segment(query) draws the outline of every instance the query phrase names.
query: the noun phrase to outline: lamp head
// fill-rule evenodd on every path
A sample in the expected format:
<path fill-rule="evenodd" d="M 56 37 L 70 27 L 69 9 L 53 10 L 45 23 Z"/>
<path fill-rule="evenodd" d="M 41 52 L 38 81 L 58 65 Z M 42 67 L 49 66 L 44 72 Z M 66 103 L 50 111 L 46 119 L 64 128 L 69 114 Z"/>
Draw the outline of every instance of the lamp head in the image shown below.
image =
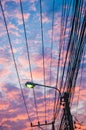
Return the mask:
<path fill-rule="evenodd" d="M 25 85 L 27 88 L 34 88 L 35 86 L 35 84 L 31 82 L 26 82 Z"/>

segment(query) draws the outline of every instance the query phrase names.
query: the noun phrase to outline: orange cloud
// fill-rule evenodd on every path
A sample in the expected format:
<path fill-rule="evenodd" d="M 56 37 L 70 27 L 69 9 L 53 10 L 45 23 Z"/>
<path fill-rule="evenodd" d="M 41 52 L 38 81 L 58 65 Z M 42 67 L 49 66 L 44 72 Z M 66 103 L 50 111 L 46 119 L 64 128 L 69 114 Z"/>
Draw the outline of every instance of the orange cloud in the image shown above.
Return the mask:
<path fill-rule="evenodd" d="M 18 30 L 17 26 L 13 25 L 15 24 L 9 23 L 8 26 L 9 30 L 10 29 Z"/>
<path fill-rule="evenodd" d="M 1 78 L 5 79 L 6 78 L 11 74 L 11 72 L 9 68 L 11 67 L 7 65 L 10 63 L 9 62 L 9 58 L 8 60 L 5 56 L 4 58 L 0 58 L 0 64 L 2 67 L 2 69 L 0 71 Z"/>
<path fill-rule="evenodd" d="M 9 108 L 9 103 L 5 102 L 7 101 L 1 102 L 0 100 L 0 110 L 5 110 Z"/>

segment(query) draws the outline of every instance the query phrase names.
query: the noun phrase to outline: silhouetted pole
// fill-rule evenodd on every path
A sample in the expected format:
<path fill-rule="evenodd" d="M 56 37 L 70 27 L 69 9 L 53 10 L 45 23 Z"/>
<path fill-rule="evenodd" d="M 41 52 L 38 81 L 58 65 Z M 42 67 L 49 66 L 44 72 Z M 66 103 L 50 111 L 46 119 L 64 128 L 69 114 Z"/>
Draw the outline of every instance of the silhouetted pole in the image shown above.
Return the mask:
<path fill-rule="evenodd" d="M 60 126 L 59 130 L 63 130 L 62 126 L 63 128 L 64 126 L 64 130 L 74 130 L 73 126 L 73 122 L 72 115 L 71 114 L 69 104 L 70 106 L 69 97 L 69 93 L 66 92 L 65 91 L 61 97 L 61 105 L 65 106 L 64 107 L 63 110 L 63 114 Z"/>
<path fill-rule="evenodd" d="M 56 122 L 52 122 L 52 130 L 56 130 L 55 129 L 54 123 Z"/>

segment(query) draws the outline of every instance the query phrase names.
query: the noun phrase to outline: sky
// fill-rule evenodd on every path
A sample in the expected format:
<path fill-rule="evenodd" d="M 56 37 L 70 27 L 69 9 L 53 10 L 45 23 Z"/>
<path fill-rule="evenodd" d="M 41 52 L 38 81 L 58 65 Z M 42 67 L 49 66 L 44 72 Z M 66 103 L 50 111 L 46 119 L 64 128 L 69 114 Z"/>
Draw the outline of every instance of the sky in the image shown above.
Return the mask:
<path fill-rule="evenodd" d="M 62 51 L 60 57 L 60 61 L 59 78 L 57 86 L 59 88 L 64 64 L 67 51 L 66 43 L 69 37 L 71 26 L 71 20 L 73 11 L 73 3 L 69 7 L 70 1 L 66 0 L 66 6 L 62 5 L 63 0 L 54 0 L 54 4 L 52 0 L 41 0 L 41 10 L 40 7 L 40 0 L 21 0 L 22 4 L 23 14 L 23 18 L 22 20 L 21 5 L 20 0 L 0 0 L 0 126 L 0 130 L 39 130 L 39 127 L 31 128 L 31 121 L 35 126 L 40 120 L 40 124 L 45 122 L 45 95 L 46 97 L 46 120 L 51 123 L 53 122 L 54 108 L 55 90 L 50 88 L 45 89 L 40 86 L 36 86 L 33 91 L 33 89 L 24 88 L 27 81 L 34 82 L 40 84 L 44 84 L 50 86 L 56 86 L 57 72 L 58 63 L 59 57 L 59 48 L 62 47 Z M 76 130 L 86 130 L 86 110 L 85 112 L 86 106 L 86 79 L 85 81 L 86 75 L 86 54 L 85 52 L 86 46 L 85 44 L 81 60 L 80 67 L 77 78 L 74 95 L 71 107 L 71 111 L 74 120 L 78 120 L 75 125 L 77 126 Z M 61 31 L 62 27 L 61 21 L 62 11 L 62 7 L 66 11 L 70 10 L 65 33 L 64 37 L 61 38 L 65 40 L 65 44 L 59 40 L 62 35 Z M 57 117 L 55 125 L 56 130 L 58 130 L 59 125 L 61 120 L 61 113 Z M 86 2 L 85 0 L 83 0 L 82 16 L 81 20 L 83 19 L 83 15 L 86 10 L 84 6 Z M 51 125 L 47 126 L 48 127 L 43 126 L 42 128 L 46 129 L 51 130 Z M 2 8 L 3 8 L 6 24 L 4 22 L 4 16 L 3 18 Z M 7 34 L 6 25 L 8 30 L 9 36 Z M 56 97 L 58 99 L 59 92 Z M 25 24 L 22 23 L 24 19 Z M 36 99 L 34 101 L 34 94 Z M 3 5 L 1 9 L 1 4 Z M 71 1 L 74 2 L 74 0 Z"/>

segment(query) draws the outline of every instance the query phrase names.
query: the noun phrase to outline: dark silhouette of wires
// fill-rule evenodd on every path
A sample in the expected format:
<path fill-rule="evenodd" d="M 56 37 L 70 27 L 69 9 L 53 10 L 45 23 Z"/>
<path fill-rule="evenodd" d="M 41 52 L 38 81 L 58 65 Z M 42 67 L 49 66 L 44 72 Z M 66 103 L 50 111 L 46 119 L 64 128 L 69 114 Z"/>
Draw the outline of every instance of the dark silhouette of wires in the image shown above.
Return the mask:
<path fill-rule="evenodd" d="M 53 0 L 53 6 L 51 7 L 53 7 L 52 11 L 53 9 L 52 14 L 52 26 L 51 39 L 51 47 L 50 60 L 50 80 L 49 78 L 50 85 L 51 87 L 52 74 L 52 69 L 51 71 L 52 65 L 52 60 L 53 56 L 52 58 L 53 54 L 53 46 L 54 42 L 53 44 L 54 40 L 54 17 L 55 9 L 54 11 L 55 7 L 55 0 Z M 49 98 L 49 107 L 50 105 L 50 96 Z M 54 106 L 55 106 L 55 100 L 54 102 Z M 53 114 L 54 112 L 54 108 L 53 109 Z"/>
<path fill-rule="evenodd" d="M 72 57 L 71 53 L 72 55 L 72 52 L 74 57 L 75 57 L 74 53 L 75 52 L 78 50 L 75 51 L 76 46 L 75 42 L 76 40 L 73 36 L 74 33 L 76 32 L 75 27 L 77 27 L 78 23 L 77 25 L 75 25 L 77 21 L 76 20 L 74 16 L 74 25 L 73 23 L 74 27 L 73 25 L 73 30 L 70 42 L 70 53 L 69 58 L 70 59 L 70 57 Z M 72 65 L 69 64 L 71 64 L 70 60 L 69 61 L 68 68 L 68 69 L 67 73 L 66 78 L 68 78 L 68 74 L 70 74 L 70 70 Z M 77 4 L 77 9 L 76 10 L 77 12 L 78 6 Z M 78 13 L 76 12 L 75 15 L 76 17 L 76 13 Z M 72 59 L 72 60 L 73 60 L 74 59 Z M 73 52 L 73 51 L 74 51 L 74 52 Z"/>
<path fill-rule="evenodd" d="M 69 13 L 70 13 L 70 7 L 72 2 L 69 1 L 69 3 L 68 2 L 66 3 L 66 1 L 64 0 L 62 2 L 61 26 L 60 25 L 59 58 L 58 58 L 58 65 L 57 65 L 57 78 L 56 78 L 56 86 L 58 86 L 58 80 L 59 80 L 59 70 L 62 67 L 60 65 L 62 64 L 60 62 L 61 62 L 62 48 L 64 50 L 64 45 L 65 45 L 65 35 L 66 35 L 66 28 L 67 28 L 68 18 L 69 17 Z M 60 106 L 58 106 L 58 103 L 57 104 L 55 103 L 55 108 L 54 109 L 57 109 L 57 105 L 59 108 L 58 110 L 60 110 Z M 60 91 L 61 91 L 62 85 L 60 85 Z M 56 93 L 55 93 L 55 100 L 56 100 Z M 58 114 L 56 114 L 56 113 L 58 113 L 58 112 L 55 112 L 56 115 L 58 115 Z M 56 117 L 54 116 L 54 118 Z M 66 6 L 69 6 L 69 7 Z M 60 82 L 63 83 L 63 82 Z M 58 102 L 58 99 L 57 102 Z M 66 9 L 66 8 L 68 8 Z M 67 5 L 68 4 L 68 5 Z M 63 63 L 62 63 L 63 64 Z M 62 80 L 61 80 L 62 81 Z M 58 98 L 59 99 L 59 98 Z M 56 102 L 56 101 L 55 101 Z"/>
<path fill-rule="evenodd" d="M 80 77 L 80 81 L 79 85 L 80 83 L 79 88 L 78 97 L 77 102 L 76 115 L 77 118 L 78 114 L 78 109 L 79 105 L 80 95 L 81 88 L 83 77 L 82 75 L 84 70 L 84 61 L 85 51 L 83 55 L 82 61 L 81 64 L 82 62 L 81 69 Z"/>
<path fill-rule="evenodd" d="M 85 12 L 84 18 L 81 26 L 81 32 L 80 32 L 80 36 L 78 41 L 80 42 L 78 43 L 77 50 L 75 54 L 76 56 L 75 56 L 75 60 L 76 62 L 74 62 L 74 68 L 77 68 L 75 69 L 74 74 L 72 77 L 69 77 L 73 79 L 72 84 L 70 87 L 74 87 L 75 89 L 76 79 L 77 79 L 78 72 L 80 67 L 80 62 L 81 62 L 82 54 L 83 54 L 84 47 L 86 42 L 86 39 L 85 39 L 85 29 L 86 29 L 86 26 L 85 25 L 86 25 L 86 12 Z M 74 94 L 74 93 L 72 94 L 72 99 Z M 73 78 L 72 77 L 73 77 Z"/>
<path fill-rule="evenodd" d="M 55 0 L 53 0 L 53 6 L 52 19 L 52 27 L 51 40 L 51 51 L 50 60 L 51 58 L 50 63 L 50 87 L 51 85 L 51 77 L 52 73 L 51 72 L 52 63 L 52 59 L 53 53 L 52 55 L 53 51 L 52 53 L 53 49 L 54 36 L 53 38 L 54 28 L 53 30 L 54 26 L 54 12 L 55 4 Z"/>
<path fill-rule="evenodd" d="M 61 42 L 62 44 L 62 38 L 63 24 L 63 6 L 64 0 L 62 3 L 62 11 L 61 18 L 61 22 L 60 35 L 59 48 L 59 54 L 58 59 L 57 70 L 56 83 L 56 87 L 58 87 L 59 74 L 60 64 L 61 52 L 62 46 Z M 57 105 L 58 107 L 58 114 L 60 109 L 60 104 L 58 103 L 59 99 L 59 98 L 58 96 L 57 103 L 56 105 L 56 96 L 57 92 L 55 92 L 55 96 L 54 105 L 54 122 L 56 118 L 56 115 L 58 115 L 57 112 L 56 108 L 57 110 Z M 61 89 L 60 88 L 60 90 L 61 90 Z"/>
<path fill-rule="evenodd" d="M 45 64 L 44 51 L 44 46 L 43 33 L 43 28 L 42 15 L 42 1 L 40 0 L 40 15 L 41 27 L 41 31 L 42 43 L 42 49 L 43 61 L 43 70 L 44 82 L 44 86 L 45 84 Z M 45 122 L 46 120 L 46 87 L 44 87 L 44 94 L 45 106 Z"/>
<path fill-rule="evenodd" d="M 85 32 L 86 26 L 85 28 L 86 22 L 86 12 L 84 12 L 83 18 L 79 15 L 81 15 L 80 12 L 80 7 L 81 9 L 83 5 L 81 1 L 81 0 L 78 1 L 76 0 L 75 6 L 75 10 L 74 12 L 72 24 L 71 31 L 68 44 L 67 49 L 66 57 L 64 66 L 63 71 L 61 82 L 62 82 L 63 82 L 64 73 L 67 61 L 67 58 L 69 58 L 67 69 L 67 71 L 65 81 L 65 86 L 63 86 L 67 89 L 66 90 L 70 95 L 70 104 L 71 106 L 72 102 L 75 90 L 76 81 L 80 66 L 80 64 L 82 57 L 83 52 L 85 44 Z M 63 124 L 64 126 L 64 120 L 63 122 L 61 121 L 62 124 L 61 125 Z M 80 23 L 79 21 L 81 20 L 82 22 Z M 61 83 L 61 87 L 62 87 L 62 83 Z"/>
<path fill-rule="evenodd" d="M 67 47 L 66 52 L 67 50 L 66 54 L 63 68 L 62 73 L 60 86 L 60 90 L 62 88 L 63 92 L 64 91 L 66 87 L 66 91 L 68 91 L 70 95 L 70 103 L 71 105 L 74 93 L 76 81 L 79 69 L 82 56 L 84 47 L 85 45 L 85 32 L 86 26 L 85 28 L 86 20 L 86 12 L 84 11 L 83 15 L 83 19 L 80 12 L 80 10 L 81 12 L 84 4 L 85 3 L 80 0 L 79 1 L 75 0 L 77 1 L 73 1 L 73 5 L 72 5 L 74 10 L 71 23 L 71 29 L 68 42 L 66 42 Z M 62 23 L 64 24 L 62 24 L 64 29 L 63 30 L 61 33 L 62 36 L 65 36 L 65 31 L 67 23 L 67 21 L 68 13 L 65 14 L 64 10 L 63 9 L 63 21 L 64 21 L 66 21 Z M 59 59 L 60 61 L 60 56 L 62 52 L 58 51 L 60 52 L 59 55 Z M 62 42 L 63 42 L 62 38 L 60 38 Z M 66 72 L 66 75 L 63 74 Z M 60 68 L 60 64 L 59 62 L 59 66 Z M 56 72 L 59 72 L 59 68 L 58 71 Z M 64 78 L 65 79 L 65 83 L 64 80 Z M 61 48 L 62 50 L 62 45 Z M 63 85 L 64 82 L 64 87 Z M 62 2 L 64 3 L 66 2 Z M 66 4 L 62 4 L 64 5 Z M 56 81 L 58 81 L 57 79 Z M 78 37 L 75 37 L 76 36 Z M 65 78 L 64 77 L 65 75 Z M 64 19 L 65 18 L 65 20 Z"/>
<path fill-rule="evenodd" d="M 75 8 L 74 17 L 73 18 L 71 31 L 70 36 L 69 42 L 68 42 L 66 55 L 63 69 L 61 81 L 60 87 L 62 87 L 64 74 L 67 60 L 70 46 L 71 44 L 70 45 L 71 41 L 72 33 L 73 33 L 74 23 L 76 11 L 77 5 L 77 1 L 74 5 L 76 6 L 74 6 Z"/>
<path fill-rule="evenodd" d="M 31 65 L 30 61 L 30 57 L 29 50 L 27 37 L 26 30 L 25 22 L 24 17 L 22 4 L 22 1 L 20 0 L 20 5 L 22 16 L 23 25 L 24 29 L 24 33 L 26 44 L 27 52 L 29 65 L 30 71 L 31 80 L 33 81 L 32 74 Z"/>
<path fill-rule="evenodd" d="M 7 24 L 4 12 L 1 1 L 0 0 L 0 4 L 3 17 L 5 26 L 6 28 L 8 38 L 9 42 L 12 55 L 12 56 L 14 63 L 15 68 L 18 80 L 20 87 L 21 92 L 24 103 L 25 108 L 28 116 L 28 118 L 31 124 L 31 121 L 28 110 L 25 100 L 24 94 L 22 89 L 22 85 L 21 84 L 19 75 L 17 66 L 14 54 L 12 45 L 9 33 Z"/>
<path fill-rule="evenodd" d="M 29 51 L 27 38 L 26 29 L 25 23 L 23 10 L 22 1 L 20 0 L 20 5 L 22 17 L 23 25 L 24 29 L 24 33 L 25 37 L 26 45 L 27 50 L 28 60 L 30 71 L 31 81 L 33 82 L 32 72 L 31 67 L 30 58 Z M 38 113 L 36 100 L 35 91 L 33 87 L 33 92 L 35 105 L 37 117 L 38 121 L 39 121 Z"/>
<path fill-rule="evenodd" d="M 63 47 L 63 52 L 65 50 L 65 46 L 66 42 L 65 39 L 67 27 L 68 21 L 69 16 L 72 4 L 72 0 L 71 3 L 69 0 L 69 4 L 67 1 L 67 4 L 65 0 L 64 0 L 63 5 L 63 9 L 64 7 L 62 18 L 63 16 L 62 20 L 63 18 L 63 27 L 62 31 L 63 29 L 62 37 L 63 37 L 61 41 L 62 41 Z M 63 71 L 61 82 L 61 85 L 60 87 L 63 88 L 61 86 L 63 86 L 63 84 L 64 72 L 66 65 L 66 61 L 65 63 L 62 62 L 63 65 L 64 63 Z M 68 7 L 67 8 L 67 6 L 68 6 Z M 61 50 L 62 50 L 62 49 L 61 48 Z M 62 52 L 61 53 L 62 55 Z M 65 57 L 64 56 L 64 58 L 65 58 Z M 63 89 L 63 90 L 64 90 L 65 89 Z"/>

